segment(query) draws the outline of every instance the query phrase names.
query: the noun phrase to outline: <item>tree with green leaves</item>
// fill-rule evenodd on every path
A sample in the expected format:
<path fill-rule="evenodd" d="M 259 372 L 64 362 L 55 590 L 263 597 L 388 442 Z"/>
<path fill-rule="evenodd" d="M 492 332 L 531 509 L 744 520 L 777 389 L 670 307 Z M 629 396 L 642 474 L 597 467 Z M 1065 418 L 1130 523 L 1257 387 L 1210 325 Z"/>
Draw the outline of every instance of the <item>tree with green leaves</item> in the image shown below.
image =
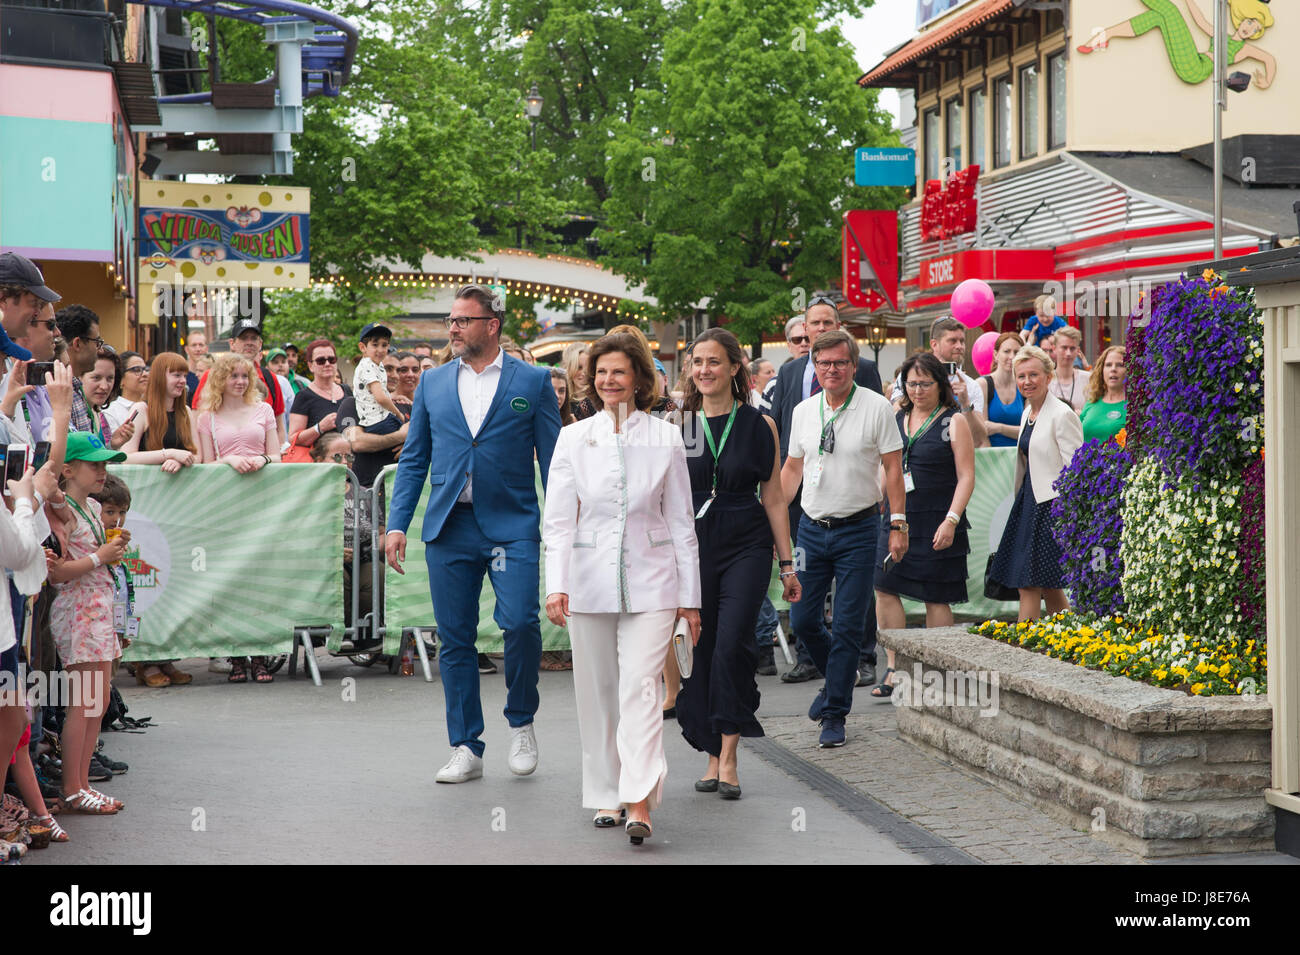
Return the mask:
<path fill-rule="evenodd" d="M 660 89 L 641 90 L 630 122 L 620 126 L 607 148 L 610 194 L 602 206 L 606 220 L 598 235 L 612 268 L 645 285 L 665 315 L 683 316 L 701 307 L 751 345 L 801 307 L 801 299 L 839 276 L 841 213 L 854 208 L 893 208 L 903 200 L 902 189 L 858 188 L 853 183 L 853 147 L 898 145 L 890 115 L 878 106 L 876 91 L 857 88 L 858 69 L 851 49 L 828 14 L 854 10 L 856 4 L 826 4 L 811 0 L 696 0 L 696 22 L 674 32 L 665 40 Z"/>

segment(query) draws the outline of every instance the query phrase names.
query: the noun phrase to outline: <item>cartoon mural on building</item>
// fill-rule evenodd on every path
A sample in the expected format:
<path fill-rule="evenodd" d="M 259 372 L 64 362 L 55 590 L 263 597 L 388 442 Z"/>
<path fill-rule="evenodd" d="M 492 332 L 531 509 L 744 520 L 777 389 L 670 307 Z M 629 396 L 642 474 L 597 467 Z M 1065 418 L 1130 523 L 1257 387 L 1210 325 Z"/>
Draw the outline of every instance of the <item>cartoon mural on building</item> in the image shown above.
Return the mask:
<path fill-rule="evenodd" d="M 1212 48 L 1200 53 L 1191 28 L 1172 0 L 1138 0 L 1147 10 L 1129 19 L 1097 31 L 1078 50 L 1083 55 L 1104 50 L 1112 40 L 1138 37 L 1154 29 L 1159 31 L 1165 46 L 1170 65 L 1183 82 L 1195 85 L 1203 82 L 1213 74 L 1214 62 Z M 1226 59 L 1231 66 L 1251 59 L 1263 65 L 1253 71 L 1254 85 L 1261 90 L 1270 87 L 1276 75 L 1276 60 L 1272 55 L 1254 44 L 1275 23 L 1268 0 L 1228 0 L 1231 31 L 1227 42 Z M 1198 0 L 1186 0 L 1189 14 L 1196 27 L 1209 37 L 1213 37 L 1213 25 L 1198 6 Z M 1239 71 L 1231 73 L 1226 82 L 1231 89 L 1242 93 L 1250 84 L 1252 75 Z"/>

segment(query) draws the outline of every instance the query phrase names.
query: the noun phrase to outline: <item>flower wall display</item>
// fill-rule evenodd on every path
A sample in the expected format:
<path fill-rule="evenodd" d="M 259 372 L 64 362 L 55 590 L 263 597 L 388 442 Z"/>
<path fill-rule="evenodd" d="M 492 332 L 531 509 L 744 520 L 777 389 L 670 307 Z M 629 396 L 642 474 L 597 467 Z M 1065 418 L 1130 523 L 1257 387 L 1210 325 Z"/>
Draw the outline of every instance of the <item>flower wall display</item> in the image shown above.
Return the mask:
<path fill-rule="evenodd" d="M 1158 461 L 1167 475 L 1176 481 L 1188 476 L 1195 480 L 1240 475 L 1262 444 L 1263 365 L 1262 318 L 1256 310 L 1251 292 L 1219 285 L 1212 273 L 1195 279 L 1184 278 L 1164 286 L 1156 297 L 1149 322 L 1142 332 L 1141 354 L 1138 361 L 1144 407 L 1140 448 L 1142 455 Z"/>
<path fill-rule="evenodd" d="M 1124 493 L 1124 524 L 1121 549 L 1124 562 L 1123 593 L 1130 615 L 1157 631 L 1190 635 L 1212 643 L 1234 640 L 1242 630 L 1243 617 L 1238 602 L 1241 565 L 1238 552 L 1242 510 L 1240 481 L 1211 479 L 1199 490 L 1190 477 L 1170 484 L 1157 461 L 1149 458 L 1133 470 Z"/>
<path fill-rule="evenodd" d="M 1059 493 L 1052 503 L 1053 534 L 1062 551 L 1065 582 L 1073 606 L 1082 611 L 1105 615 L 1124 611 L 1124 594 L 1120 584 L 1124 566 L 1121 551 L 1123 488 L 1132 463 L 1132 455 L 1115 440 L 1089 441 L 1079 448 L 1055 485 Z"/>
<path fill-rule="evenodd" d="M 1263 480 L 1263 323 L 1250 289 L 1230 289 L 1208 270 L 1197 278 L 1183 277 L 1154 291 L 1148 314 L 1131 315 L 1127 332 L 1127 420 L 1123 439 L 1083 444 L 1058 480 L 1053 515 L 1072 611 L 1010 634 L 993 620 L 971 631 L 1143 681 L 1202 694 L 1264 691 L 1263 647 L 1265 638 Z"/>

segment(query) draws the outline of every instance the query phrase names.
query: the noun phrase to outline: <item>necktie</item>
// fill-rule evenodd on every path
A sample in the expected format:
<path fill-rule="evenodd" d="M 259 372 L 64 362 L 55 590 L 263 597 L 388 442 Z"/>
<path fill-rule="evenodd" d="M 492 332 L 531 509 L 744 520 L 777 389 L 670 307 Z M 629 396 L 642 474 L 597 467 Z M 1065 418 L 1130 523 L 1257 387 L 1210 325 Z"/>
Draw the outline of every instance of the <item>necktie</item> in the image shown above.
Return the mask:
<path fill-rule="evenodd" d="M 815 374 L 814 375 L 810 389 L 810 397 L 819 393 L 823 390 L 822 389 L 819 381 Z"/>

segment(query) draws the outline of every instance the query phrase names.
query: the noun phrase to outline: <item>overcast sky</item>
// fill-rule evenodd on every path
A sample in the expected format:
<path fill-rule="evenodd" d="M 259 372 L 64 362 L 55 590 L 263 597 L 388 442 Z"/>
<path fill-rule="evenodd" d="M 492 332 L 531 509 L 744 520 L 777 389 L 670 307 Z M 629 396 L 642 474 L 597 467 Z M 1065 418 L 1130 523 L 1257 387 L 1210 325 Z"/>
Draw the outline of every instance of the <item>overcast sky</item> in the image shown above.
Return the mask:
<path fill-rule="evenodd" d="M 864 72 L 879 63 L 884 57 L 885 52 L 910 39 L 915 35 L 916 0 L 876 0 L 862 18 L 841 21 L 841 32 L 855 48 L 859 67 Z M 899 111 L 898 93 L 891 89 L 881 91 L 881 104 L 893 114 L 897 123 Z"/>

